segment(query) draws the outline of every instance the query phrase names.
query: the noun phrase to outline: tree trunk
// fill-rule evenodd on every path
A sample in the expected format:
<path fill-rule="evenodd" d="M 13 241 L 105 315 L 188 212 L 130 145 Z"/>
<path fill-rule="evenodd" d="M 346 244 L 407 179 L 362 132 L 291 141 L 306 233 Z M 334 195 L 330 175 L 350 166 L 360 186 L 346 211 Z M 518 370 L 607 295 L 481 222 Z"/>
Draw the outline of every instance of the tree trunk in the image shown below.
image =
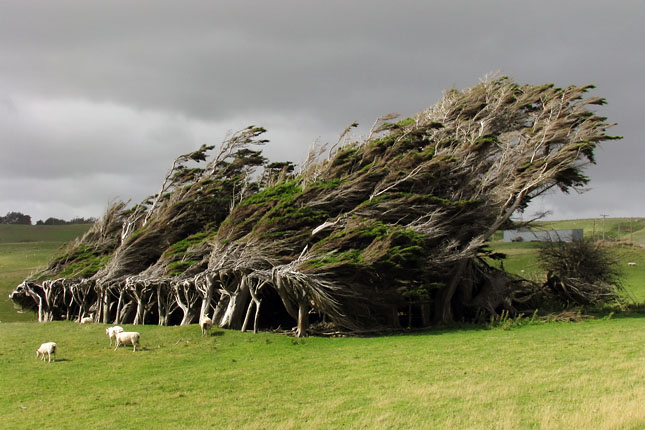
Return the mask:
<path fill-rule="evenodd" d="M 198 289 L 202 295 L 202 300 L 200 312 L 200 318 L 204 317 L 208 317 L 209 309 L 211 305 L 213 299 L 214 291 L 214 283 L 212 277 L 205 273 L 204 279 L 199 280 L 200 286 Z M 198 280 L 194 281 L 197 285 Z"/>
<path fill-rule="evenodd" d="M 274 276 L 274 282 L 275 288 L 279 295 L 288 314 L 296 321 L 298 320 L 298 311 L 292 298 L 287 292 L 284 283 L 285 281 L 279 276 Z"/>
<path fill-rule="evenodd" d="M 185 309 L 181 309 L 184 310 L 184 315 L 180 324 L 180 325 L 184 326 L 185 325 L 189 325 L 197 321 L 198 319 L 198 312 L 197 308 L 189 307 Z"/>
<path fill-rule="evenodd" d="M 258 330 L 258 322 L 259 314 L 260 310 L 261 300 L 257 295 L 259 291 L 264 285 L 266 281 L 262 282 L 259 286 L 254 285 L 251 281 L 248 282 L 252 283 L 249 286 L 249 292 L 251 296 L 251 300 L 249 304 L 245 319 L 242 328 L 243 333 L 246 331 L 248 322 L 253 308 L 255 307 L 254 326 L 254 333 L 257 334 Z"/>
<path fill-rule="evenodd" d="M 226 311 L 229 300 L 229 295 L 226 293 L 221 293 L 220 297 L 214 310 L 213 317 L 212 319 L 214 324 L 216 324 L 221 327 L 221 322 L 224 316 L 225 311 Z"/>
<path fill-rule="evenodd" d="M 144 293 L 142 293 L 140 298 L 138 298 L 137 302 L 136 315 L 135 313 L 134 325 L 140 325 L 144 323 L 145 306 L 144 297 Z"/>
<path fill-rule="evenodd" d="M 125 304 L 122 309 L 120 318 L 121 324 L 129 324 L 134 322 L 134 317 L 136 309 L 134 302 L 130 301 Z"/>
<path fill-rule="evenodd" d="M 470 260 L 461 260 L 458 264 L 456 270 L 446 291 L 442 302 L 443 304 L 441 316 L 441 322 L 445 324 L 449 323 L 453 321 L 452 304 L 452 299 L 462 278 L 462 275 L 469 261 Z"/>
<path fill-rule="evenodd" d="M 310 308 L 307 300 L 303 298 L 298 304 L 298 311 L 297 328 L 296 337 L 304 337 L 308 335 L 309 327 L 309 312 Z"/>
<path fill-rule="evenodd" d="M 430 316 L 431 308 L 430 303 L 426 302 L 422 302 L 419 306 L 420 306 L 420 309 L 422 321 L 422 327 L 428 327 L 431 323 L 431 314 Z"/>
<path fill-rule="evenodd" d="M 102 310 L 102 324 L 109 324 L 110 320 L 110 308 L 112 303 L 112 299 L 111 294 L 108 288 L 103 288 L 102 290 L 103 298 L 102 303 L 103 301 Z"/>
<path fill-rule="evenodd" d="M 234 292 L 230 295 L 230 299 L 228 305 L 221 322 L 220 327 L 226 327 L 232 329 L 241 329 L 242 325 L 242 319 L 245 313 L 246 306 L 250 295 L 247 280 L 247 276 L 243 274 L 241 281 Z"/>
<path fill-rule="evenodd" d="M 121 312 L 123 308 L 123 298 L 125 290 L 123 288 L 120 290 L 115 320 L 115 324 L 120 324 L 122 323 L 121 318 Z"/>

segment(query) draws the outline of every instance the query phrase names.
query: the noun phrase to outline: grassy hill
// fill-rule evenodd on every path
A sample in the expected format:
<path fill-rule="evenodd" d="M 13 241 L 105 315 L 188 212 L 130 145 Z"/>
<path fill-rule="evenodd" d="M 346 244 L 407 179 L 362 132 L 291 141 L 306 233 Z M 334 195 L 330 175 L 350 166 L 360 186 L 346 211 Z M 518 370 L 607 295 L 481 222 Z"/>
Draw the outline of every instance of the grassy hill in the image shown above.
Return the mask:
<path fill-rule="evenodd" d="M 618 241 L 631 241 L 636 245 L 641 245 L 645 246 L 645 218 L 607 218 L 603 220 L 602 218 L 592 218 L 590 219 L 583 219 L 540 222 L 536 223 L 536 227 L 544 229 L 584 229 L 585 237 L 597 239 L 602 239 L 604 234 L 605 240 Z"/>
<path fill-rule="evenodd" d="M 31 320 L 35 318 L 33 314 L 18 314 L 13 308 L 12 302 L 8 299 L 8 295 L 15 287 L 32 273 L 46 264 L 61 246 L 86 232 L 89 228 L 90 224 L 80 224 L 49 226 L 8 225 L 0 223 L 0 321 L 6 321 Z"/>
<path fill-rule="evenodd" d="M 142 333 L 142 351 L 132 352 L 128 346 L 113 352 L 101 324 L 80 325 L 70 322 L 0 324 L 0 406 L 3 429 L 151 428 L 162 429 L 346 429 L 350 428 L 395 429 L 630 429 L 645 428 L 645 354 L 645 320 L 641 317 L 590 320 L 578 323 L 536 323 L 509 330 L 466 327 L 376 338 L 314 338 L 298 339 L 270 333 L 257 334 L 218 330 L 210 337 L 202 337 L 196 325 L 178 327 L 126 326 Z M 59 349 L 57 362 L 49 364 L 36 360 L 34 350 L 44 341 L 57 341 Z"/>

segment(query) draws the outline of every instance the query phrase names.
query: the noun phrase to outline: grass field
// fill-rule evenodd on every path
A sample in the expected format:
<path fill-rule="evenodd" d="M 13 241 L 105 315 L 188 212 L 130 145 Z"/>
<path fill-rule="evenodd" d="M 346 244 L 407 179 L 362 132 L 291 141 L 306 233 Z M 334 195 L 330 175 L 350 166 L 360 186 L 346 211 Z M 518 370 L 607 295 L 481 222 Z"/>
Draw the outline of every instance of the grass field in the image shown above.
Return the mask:
<path fill-rule="evenodd" d="M 254 334 L 219 330 L 209 337 L 202 337 L 196 325 L 180 327 L 128 326 L 141 332 L 144 350 L 133 352 L 128 346 L 112 352 L 102 324 L 79 325 L 71 322 L 0 324 L 0 426 L 7 429 L 211 429 L 645 429 L 645 319 L 641 316 L 572 323 L 540 323 L 510 330 L 465 328 L 374 338 L 317 338 L 297 339 L 269 333 Z M 34 351 L 44 341 L 56 341 L 60 347 L 56 363 L 37 361 Z"/>
<path fill-rule="evenodd" d="M 5 225 L 0 224 L 0 321 L 23 321 L 36 319 L 34 315 L 30 313 L 21 314 L 17 313 L 8 297 L 15 287 L 32 273 L 45 266 L 59 248 L 71 240 L 83 234 L 89 229 L 90 225 L 84 224 L 49 226 Z"/>
<path fill-rule="evenodd" d="M 620 314 L 574 323 L 523 323 L 507 331 L 500 327 L 464 326 L 373 338 L 314 338 L 298 339 L 271 333 L 255 334 L 216 329 L 212 336 L 202 337 L 196 325 L 180 327 L 124 326 L 142 333 L 142 351 L 133 352 L 128 346 L 113 352 L 102 324 L 81 325 L 65 321 L 37 324 L 31 314 L 15 314 L 8 301 L 0 304 L 0 376 L 0 428 L 13 430 L 94 428 L 103 429 L 549 429 L 645 429 L 645 313 Z M 0 226 L 0 292 L 5 296 L 36 267 L 43 265 L 63 243 L 85 230 L 11 231 Z M 511 271 L 541 276 L 534 259 L 538 243 L 505 244 L 497 239 L 491 246 L 510 254 L 504 266 Z M 642 248 L 621 248 L 623 261 L 638 262 L 625 279 L 632 293 L 645 301 L 645 260 Z M 51 364 L 35 359 L 35 349 L 46 340 L 58 342 L 58 360 Z"/>

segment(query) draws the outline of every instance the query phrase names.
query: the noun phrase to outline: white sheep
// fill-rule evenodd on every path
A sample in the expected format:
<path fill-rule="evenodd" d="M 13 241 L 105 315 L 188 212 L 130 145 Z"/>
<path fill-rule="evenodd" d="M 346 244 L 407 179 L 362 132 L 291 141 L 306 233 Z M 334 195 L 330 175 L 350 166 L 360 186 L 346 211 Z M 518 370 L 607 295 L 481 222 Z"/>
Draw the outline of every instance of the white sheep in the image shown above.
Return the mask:
<path fill-rule="evenodd" d="M 91 316 L 86 316 L 88 317 L 83 317 L 80 322 L 81 324 L 92 323 L 93 321 L 93 317 Z"/>
<path fill-rule="evenodd" d="M 112 341 L 115 337 L 117 333 L 123 332 L 124 330 L 122 327 L 118 326 L 114 326 L 112 327 L 106 328 L 106 335 L 109 337 L 110 341 L 110 346 L 112 345 Z"/>
<path fill-rule="evenodd" d="M 634 267 L 636 266 L 636 262 L 629 262 L 626 264 L 630 267 Z"/>
<path fill-rule="evenodd" d="M 136 332 L 120 332 L 115 335 L 115 352 L 121 344 L 128 345 L 133 345 L 133 352 L 136 351 L 136 346 L 140 346 L 140 333 Z"/>
<path fill-rule="evenodd" d="M 42 354 L 41 360 L 44 361 L 45 359 L 45 354 L 49 355 L 48 356 L 48 362 L 51 362 L 51 356 L 53 353 L 54 357 L 54 362 L 57 349 L 57 344 L 54 342 L 46 342 L 41 345 L 36 351 L 36 356 L 37 358 Z"/>
<path fill-rule="evenodd" d="M 210 331 L 212 327 L 213 323 L 211 319 L 207 317 L 203 316 L 202 316 L 199 323 L 201 328 L 202 334 L 203 336 L 207 335 Z"/>

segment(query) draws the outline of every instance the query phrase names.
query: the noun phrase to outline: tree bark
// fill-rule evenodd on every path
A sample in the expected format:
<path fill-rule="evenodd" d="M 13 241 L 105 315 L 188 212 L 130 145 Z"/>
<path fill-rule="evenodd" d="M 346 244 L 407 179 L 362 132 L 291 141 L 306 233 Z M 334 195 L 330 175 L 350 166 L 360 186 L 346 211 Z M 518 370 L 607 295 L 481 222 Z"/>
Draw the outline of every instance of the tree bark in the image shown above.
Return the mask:
<path fill-rule="evenodd" d="M 255 307 L 254 326 L 254 333 L 257 334 L 258 330 L 258 322 L 259 314 L 260 310 L 261 300 L 257 295 L 260 289 L 264 286 L 267 281 L 263 281 L 258 287 L 254 282 L 249 280 L 249 292 L 251 296 L 246 314 L 242 328 L 242 332 L 245 332 L 249 321 L 251 312 Z"/>
<path fill-rule="evenodd" d="M 453 321 L 452 304 L 452 299 L 462 278 L 462 275 L 467 265 L 469 260 L 461 260 L 458 264 L 455 272 L 447 289 L 443 299 L 443 304 L 441 318 L 441 322 L 445 324 L 449 323 Z"/>
<path fill-rule="evenodd" d="M 230 293 L 230 297 L 227 308 L 222 318 L 220 325 L 220 327 L 226 327 L 232 329 L 241 329 L 242 325 L 242 320 L 250 294 L 247 282 L 247 276 L 243 274 L 242 278 L 234 292 Z"/>
<path fill-rule="evenodd" d="M 308 335 L 309 327 L 309 312 L 310 308 L 309 304 L 307 300 L 303 298 L 299 301 L 298 306 L 298 311 L 297 328 L 296 337 L 304 337 Z"/>

